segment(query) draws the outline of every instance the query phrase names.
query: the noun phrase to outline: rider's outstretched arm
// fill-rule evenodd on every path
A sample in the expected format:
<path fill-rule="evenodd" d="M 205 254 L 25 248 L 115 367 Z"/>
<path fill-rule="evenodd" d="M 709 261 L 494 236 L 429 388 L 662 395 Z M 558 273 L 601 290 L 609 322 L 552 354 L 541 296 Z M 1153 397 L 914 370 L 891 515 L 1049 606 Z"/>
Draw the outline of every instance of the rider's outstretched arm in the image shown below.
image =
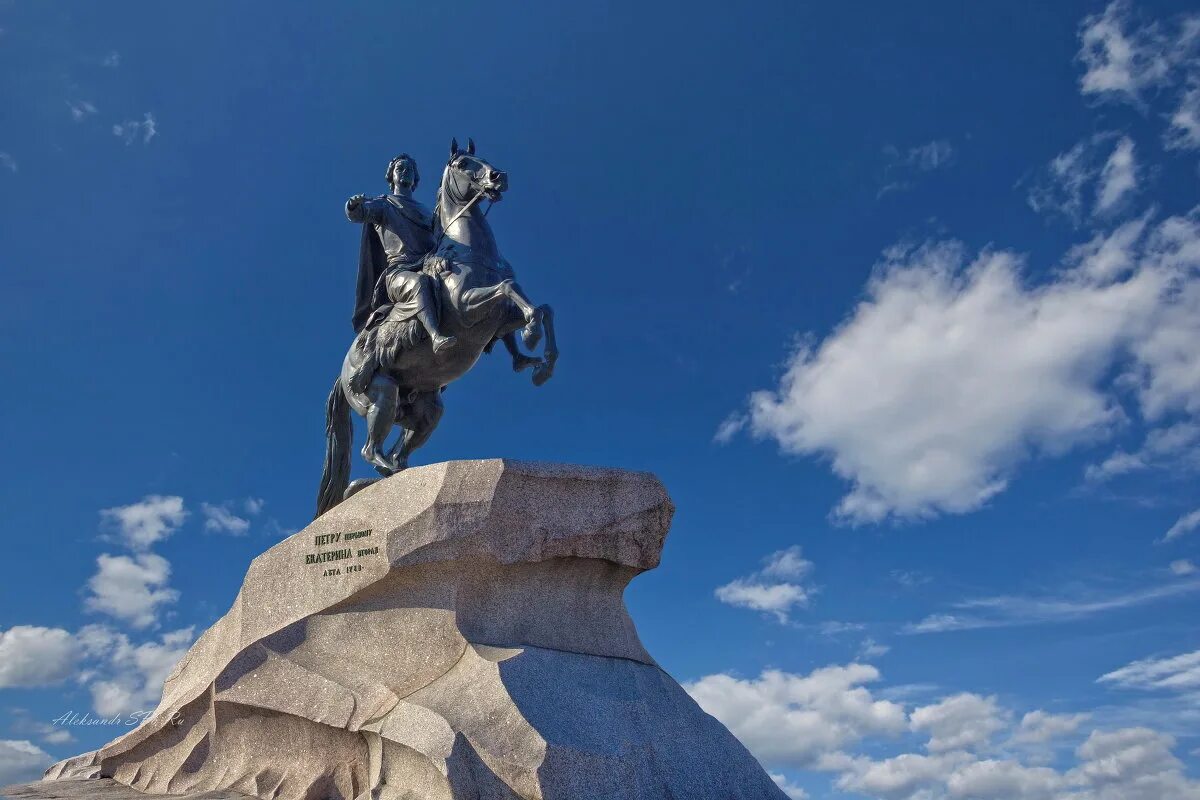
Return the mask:
<path fill-rule="evenodd" d="M 355 223 L 374 222 L 379 222 L 380 214 L 382 210 L 381 200 L 375 199 L 369 199 L 362 195 L 355 195 L 347 200 L 345 207 L 345 212 L 348 220 Z"/>

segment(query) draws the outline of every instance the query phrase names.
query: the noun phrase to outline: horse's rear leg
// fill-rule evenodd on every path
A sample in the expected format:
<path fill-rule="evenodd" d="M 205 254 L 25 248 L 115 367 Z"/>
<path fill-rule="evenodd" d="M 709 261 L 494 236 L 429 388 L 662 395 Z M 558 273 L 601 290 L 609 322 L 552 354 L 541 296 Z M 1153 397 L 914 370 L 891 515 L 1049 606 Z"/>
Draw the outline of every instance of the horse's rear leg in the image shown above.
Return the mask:
<path fill-rule="evenodd" d="M 412 452 L 425 444 L 439 423 L 444 409 L 439 391 L 421 393 L 410 403 L 406 403 L 402 408 L 399 423 L 405 428 L 405 432 L 393 449 L 391 456 L 398 469 L 406 468 Z"/>
<path fill-rule="evenodd" d="M 554 313 L 552 307 L 548 305 L 543 305 L 538 308 L 545 327 L 546 339 L 543 363 L 535 367 L 532 379 L 535 386 L 540 386 L 547 382 L 552 376 L 559 353 L 557 346 L 554 324 Z"/>
<path fill-rule="evenodd" d="M 399 469 L 396 463 L 384 455 L 383 447 L 396 422 L 398 395 L 398 386 L 392 379 L 377 373 L 369 385 L 366 393 L 370 401 L 366 416 L 367 426 L 367 440 L 361 451 L 362 457 L 384 476 L 391 475 Z"/>
<path fill-rule="evenodd" d="M 525 369 L 539 365 L 543 363 L 541 358 L 527 355 L 521 352 L 517 342 L 515 333 L 509 332 L 502 337 L 502 341 L 512 358 L 512 364 L 514 372 L 519 372 Z"/>

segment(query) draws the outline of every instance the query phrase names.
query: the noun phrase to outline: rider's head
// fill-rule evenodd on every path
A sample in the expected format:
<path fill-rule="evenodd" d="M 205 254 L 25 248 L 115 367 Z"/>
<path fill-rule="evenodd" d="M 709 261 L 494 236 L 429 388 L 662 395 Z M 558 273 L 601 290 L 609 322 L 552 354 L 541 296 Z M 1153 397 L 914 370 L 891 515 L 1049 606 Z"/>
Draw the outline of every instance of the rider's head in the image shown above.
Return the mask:
<path fill-rule="evenodd" d="M 398 186 L 405 186 L 415 191 L 419 182 L 419 175 L 415 160 L 407 154 L 400 154 L 391 160 L 387 168 L 386 179 L 394 192 Z"/>

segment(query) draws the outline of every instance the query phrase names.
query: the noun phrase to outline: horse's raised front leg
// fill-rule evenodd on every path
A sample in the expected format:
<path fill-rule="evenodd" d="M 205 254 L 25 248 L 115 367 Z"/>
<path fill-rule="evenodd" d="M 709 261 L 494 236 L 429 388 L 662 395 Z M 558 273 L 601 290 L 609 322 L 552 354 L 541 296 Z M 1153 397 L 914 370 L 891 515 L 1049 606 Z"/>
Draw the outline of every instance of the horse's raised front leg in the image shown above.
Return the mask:
<path fill-rule="evenodd" d="M 403 435 L 397 442 L 390 455 L 398 470 L 407 468 L 409 458 L 414 451 L 426 443 L 440 421 L 444 409 L 440 390 L 418 394 L 411 402 L 407 402 L 402 406 L 399 422 L 406 429 Z"/>
<path fill-rule="evenodd" d="M 377 373 L 367 388 L 366 394 L 370 401 L 366 416 L 367 428 L 367 440 L 361 451 L 362 457 L 380 473 L 386 477 L 396 472 L 399 468 L 395 462 L 384 455 L 383 448 L 385 442 L 396 422 L 398 395 L 398 387 L 393 379 Z"/>
<path fill-rule="evenodd" d="M 514 281 L 506 280 L 500 284 L 506 296 L 514 303 L 524 316 L 526 324 L 522 332 L 522 341 L 527 349 L 533 350 L 541 340 L 543 324 L 543 307 L 533 305 L 523 291 Z"/>
<path fill-rule="evenodd" d="M 548 305 L 538 307 L 545 327 L 546 339 L 544 350 L 544 360 L 542 364 L 535 366 L 532 379 L 535 386 L 540 386 L 547 382 L 552 376 L 559 353 L 557 346 L 554 324 L 554 313 L 552 307 Z"/>

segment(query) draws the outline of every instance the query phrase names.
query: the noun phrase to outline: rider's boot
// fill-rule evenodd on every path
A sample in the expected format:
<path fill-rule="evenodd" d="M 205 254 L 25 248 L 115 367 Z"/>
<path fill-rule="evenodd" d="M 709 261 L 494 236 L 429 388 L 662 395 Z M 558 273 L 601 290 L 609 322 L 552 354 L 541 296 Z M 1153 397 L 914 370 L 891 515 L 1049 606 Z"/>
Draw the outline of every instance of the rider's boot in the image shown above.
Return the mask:
<path fill-rule="evenodd" d="M 456 337 L 444 335 L 439 330 L 433 314 L 427 306 L 417 312 L 417 317 L 430 336 L 434 353 L 438 353 L 452 346 L 457 342 Z"/>

